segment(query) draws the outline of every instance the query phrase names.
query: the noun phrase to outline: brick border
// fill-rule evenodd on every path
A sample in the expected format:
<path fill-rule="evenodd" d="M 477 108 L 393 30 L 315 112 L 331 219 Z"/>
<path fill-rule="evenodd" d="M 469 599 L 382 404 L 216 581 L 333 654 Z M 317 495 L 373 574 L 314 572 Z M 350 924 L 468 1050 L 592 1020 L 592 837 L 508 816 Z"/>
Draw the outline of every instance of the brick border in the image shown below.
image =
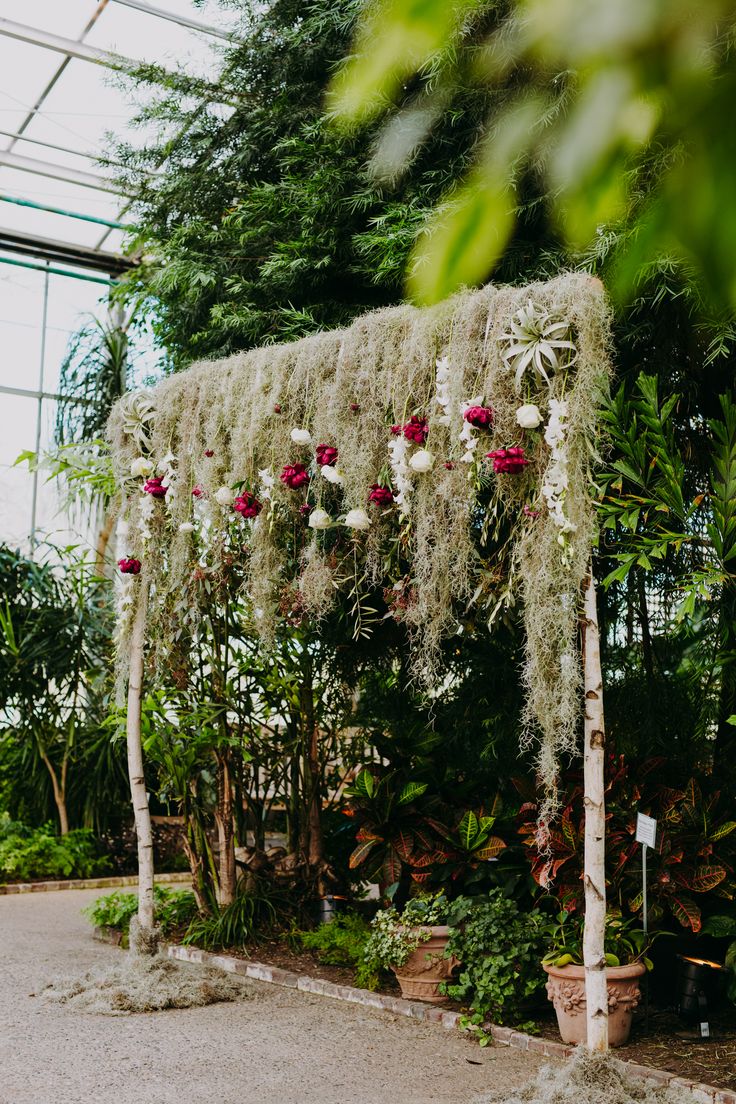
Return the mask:
<path fill-rule="evenodd" d="M 45 892 L 76 889 L 100 889 L 123 886 L 134 886 L 138 884 L 138 875 L 101 878 L 48 881 L 25 883 L 16 883 L 0 884 L 0 895 L 11 895 L 36 892 Z M 191 874 L 187 872 L 168 873 L 156 874 L 155 881 L 159 884 L 175 884 L 191 882 Z"/>
<path fill-rule="evenodd" d="M 225 971 L 261 981 L 357 1004 L 435 1024 L 450 1030 L 458 1028 L 460 1014 L 422 1003 L 338 984 L 269 965 L 222 954 L 214 954 L 195 947 L 170 944 L 167 951 L 169 957 L 177 960 L 217 967 Z M 736 1104 L 736 1092 L 691 1081 L 668 1072 L 620 1059 L 613 1059 L 618 1068 L 630 1076 L 688 1092 L 695 1104 Z M 491 1025 L 491 1035 L 496 1043 L 548 1057 L 565 1058 L 573 1054 L 575 1048 L 559 1042 L 531 1036 L 511 1028 Z"/>

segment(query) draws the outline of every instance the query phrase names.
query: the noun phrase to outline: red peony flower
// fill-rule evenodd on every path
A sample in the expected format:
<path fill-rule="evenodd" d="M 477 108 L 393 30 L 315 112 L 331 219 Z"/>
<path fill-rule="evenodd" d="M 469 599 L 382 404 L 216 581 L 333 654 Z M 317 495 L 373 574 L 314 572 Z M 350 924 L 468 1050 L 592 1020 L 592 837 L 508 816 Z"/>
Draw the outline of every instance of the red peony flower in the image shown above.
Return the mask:
<path fill-rule="evenodd" d="M 453 470 L 455 466 L 453 462 L 447 460 L 444 464 L 445 469 L 449 470 Z"/>
<path fill-rule="evenodd" d="M 394 502 L 394 495 L 391 489 L 376 483 L 372 485 L 368 498 L 368 502 L 373 502 L 380 506 L 388 506 Z"/>
<path fill-rule="evenodd" d="M 204 452 L 204 456 L 208 458 L 210 458 L 214 456 L 214 450 L 210 449 L 206 449 Z"/>
<path fill-rule="evenodd" d="M 524 456 L 524 447 L 510 447 L 492 451 L 486 454 L 486 458 L 493 460 L 493 469 L 495 473 L 519 474 L 529 462 Z"/>
<path fill-rule="evenodd" d="M 410 421 L 403 426 L 403 433 L 405 438 L 418 444 L 425 444 L 428 434 L 428 424 L 427 419 L 421 418 L 415 415 L 411 417 Z"/>
<path fill-rule="evenodd" d="M 200 485 L 196 485 L 192 490 L 192 496 L 196 498 L 203 497 L 204 492 Z"/>
<path fill-rule="evenodd" d="M 280 475 L 280 480 L 292 490 L 296 490 L 308 484 L 310 480 L 310 476 L 303 463 L 285 465 Z"/>
<path fill-rule="evenodd" d="M 121 573 L 135 575 L 139 574 L 141 569 L 141 561 L 135 558 L 129 557 L 118 559 L 118 565 Z"/>
<path fill-rule="evenodd" d="M 392 435 L 397 436 L 401 435 L 403 431 L 403 427 L 397 424 L 390 427 L 390 431 Z"/>
<path fill-rule="evenodd" d="M 338 450 L 335 448 L 326 444 L 318 444 L 316 447 L 316 456 L 317 462 L 320 467 L 325 466 L 334 466 L 338 457 Z"/>
<path fill-rule="evenodd" d="M 163 499 L 166 495 L 168 487 L 163 485 L 162 477 L 155 476 L 148 479 L 144 484 L 143 488 L 144 492 L 149 494 L 156 499 Z"/>
<path fill-rule="evenodd" d="M 360 411 L 360 405 L 354 402 L 350 404 L 350 408 L 353 413 L 356 413 Z"/>
<path fill-rule="evenodd" d="M 465 421 L 477 428 L 488 428 L 493 424 L 494 416 L 494 412 L 491 407 L 479 406 L 470 406 L 465 411 L 463 416 Z"/>
<path fill-rule="evenodd" d="M 258 516 L 262 509 L 262 504 L 251 492 L 245 492 L 240 496 L 235 498 L 233 505 L 233 510 L 245 518 L 254 518 Z"/>

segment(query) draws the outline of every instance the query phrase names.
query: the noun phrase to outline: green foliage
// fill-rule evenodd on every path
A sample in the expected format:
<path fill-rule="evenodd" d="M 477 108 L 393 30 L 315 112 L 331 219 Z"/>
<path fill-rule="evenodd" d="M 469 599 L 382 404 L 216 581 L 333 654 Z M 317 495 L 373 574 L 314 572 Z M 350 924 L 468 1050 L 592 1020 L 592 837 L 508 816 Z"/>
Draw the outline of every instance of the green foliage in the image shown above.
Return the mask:
<path fill-rule="evenodd" d="M 188 890 L 179 890 L 156 884 L 154 888 L 154 918 L 164 937 L 174 934 L 192 922 L 196 913 L 196 903 L 193 893 Z M 83 910 L 84 915 L 97 927 L 107 927 L 120 930 L 127 935 L 131 919 L 136 915 L 138 908 L 138 897 L 136 893 L 117 891 L 98 898 Z"/>
<path fill-rule="evenodd" d="M 449 918 L 451 930 L 446 952 L 460 961 L 460 971 L 456 981 L 444 983 L 446 995 L 470 1005 L 470 1014 L 465 1020 L 465 1026 L 474 1030 L 483 1046 L 490 1040 L 483 1030 L 489 1020 L 494 1023 L 520 1023 L 529 1000 L 537 993 L 544 983 L 540 962 L 544 944 L 544 917 L 537 909 L 522 913 L 514 901 L 504 896 L 501 890 L 493 889 L 486 897 L 460 898 L 453 905 Z"/>
<path fill-rule="evenodd" d="M 58 836 L 50 824 L 33 829 L 0 817 L 0 880 L 25 882 L 35 880 L 70 878 L 89 878 L 104 874 L 108 868 L 107 859 L 100 857 L 92 832 L 85 829 L 74 829 L 64 836 Z"/>
<path fill-rule="evenodd" d="M 207 950 L 232 947 L 241 947 L 262 935 L 278 921 L 283 922 L 288 911 L 288 903 L 277 895 L 273 888 L 261 881 L 247 883 L 241 879 L 232 903 L 221 908 L 215 906 L 212 915 L 194 918 L 182 940 L 183 944 L 192 944 Z"/>
<path fill-rule="evenodd" d="M 668 934 L 663 932 L 647 933 L 637 927 L 635 919 L 624 920 L 616 914 L 608 913 L 606 917 L 604 943 L 604 950 L 607 967 L 630 965 L 641 960 L 649 971 L 654 967 L 648 955 L 651 946 L 658 937 Z M 547 951 L 543 959 L 544 964 L 560 967 L 567 965 L 583 965 L 583 950 L 584 918 L 578 914 L 573 914 L 564 910 L 545 923 L 544 929 Z"/>
<path fill-rule="evenodd" d="M 320 962 L 335 965 L 352 967 L 355 971 L 355 982 L 358 987 L 373 990 L 377 988 L 379 979 L 377 971 L 365 961 L 364 952 L 371 931 L 370 926 L 361 916 L 354 912 L 347 912 L 335 916 L 329 923 L 323 924 L 311 931 L 295 931 L 295 937 L 305 949 L 315 953 Z"/>
<path fill-rule="evenodd" d="M 430 926 L 446 924 L 450 906 L 442 892 L 431 896 L 411 898 L 401 913 L 393 906 L 379 911 L 373 919 L 368 939 L 365 945 L 363 958 L 366 969 L 375 972 L 395 966 L 402 966 L 421 943 L 431 938 Z"/>

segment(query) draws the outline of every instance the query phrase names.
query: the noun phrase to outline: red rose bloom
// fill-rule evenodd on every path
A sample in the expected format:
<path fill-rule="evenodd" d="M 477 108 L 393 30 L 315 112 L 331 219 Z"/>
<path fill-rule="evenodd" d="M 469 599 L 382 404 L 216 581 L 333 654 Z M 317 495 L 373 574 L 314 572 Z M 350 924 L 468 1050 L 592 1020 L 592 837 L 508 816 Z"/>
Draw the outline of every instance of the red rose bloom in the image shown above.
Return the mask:
<path fill-rule="evenodd" d="M 428 424 L 427 419 L 412 416 L 409 422 L 403 426 L 403 433 L 405 438 L 418 444 L 425 444 L 428 434 Z"/>
<path fill-rule="evenodd" d="M 162 484 L 162 477 L 150 477 L 144 484 L 143 488 L 144 492 L 149 494 L 156 499 L 161 499 L 165 498 L 168 488 Z"/>
<path fill-rule="evenodd" d="M 325 466 L 334 466 L 338 457 L 338 450 L 335 448 L 326 444 L 318 444 L 316 447 L 316 456 L 317 462 L 320 467 Z"/>
<path fill-rule="evenodd" d="M 121 573 L 135 575 L 139 574 L 141 569 L 141 561 L 135 558 L 129 557 L 119 559 L 118 564 Z"/>
<path fill-rule="evenodd" d="M 493 469 L 495 473 L 519 474 L 529 462 L 524 456 L 524 447 L 512 447 L 495 450 L 486 454 L 486 458 L 493 460 Z"/>
<path fill-rule="evenodd" d="M 387 506 L 393 503 L 394 499 L 393 491 L 389 488 L 377 484 L 373 484 L 368 497 L 368 501 L 375 503 L 380 506 Z"/>
<path fill-rule="evenodd" d="M 296 490 L 308 484 L 310 480 L 310 476 L 303 462 L 284 466 L 279 479 L 292 490 Z"/>
<path fill-rule="evenodd" d="M 465 421 L 477 428 L 487 428 L 493 424 L 494 412 L 491 407 L 477 406 L 471 406 L 466 409 L 463 416 Z"/>
<path fill-rule="evenodd" d="M 279 414 L 282 412 L 282 408 L 280 404 L 276 403 L 273 408 L 274 413 Z"/>
<path fill-rule="evenodd" d="M 235 498 L 233 505 L 233 510 L 245 518 L 254 518 L 258 516 L 262 509 L 262 504 L 251 492 L 245 492 L 240 496 Z"/>
<path fill-rule="evenodd" d="M 204 452 L 204 456 L 208 458 L 210 458 L 214 456 L 214 450 L 210 449 L 206 449 Z"/>
<path fill-rule="evenodd" d="M 359 412 L 360 408 L 359 404 L 358 404 L 354 402 L 350 404 L 350 408 L 353 413 L 355 413 Z"/>
<path fill-rule="evenodd" d="M 392 435 L 397 436 L 401 435 L 403 431 L 403 427 L 397 424 L 390 427 L 390 431 Z"/>
<path fill-rule="evenodd" d="M 191 491 L 193 497 L 198 498 L 202 497 L 204 493 L 202 488 L 197 484 Z"/>
<path fill-rule="evenodd" d="M 449 470 L 453 470 L 455 466 L 453 462 L 449 461 L 448 461 L 444 463 L 444 465 L 445 469 Z"/>

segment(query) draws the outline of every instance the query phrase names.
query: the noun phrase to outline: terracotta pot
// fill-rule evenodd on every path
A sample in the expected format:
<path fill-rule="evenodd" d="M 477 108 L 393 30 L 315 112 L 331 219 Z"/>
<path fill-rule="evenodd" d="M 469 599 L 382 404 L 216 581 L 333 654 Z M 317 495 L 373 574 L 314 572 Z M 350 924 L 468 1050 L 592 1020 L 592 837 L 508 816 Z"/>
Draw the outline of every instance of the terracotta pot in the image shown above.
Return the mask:
<path fill-rule="evenodd" d="M 424 1001 L 430 1003 L 441 1003 L 447 998 L 439 992 L 439 983 L 449 979 L 457 963 L 456 958 L 448 959 L 443 957 L 449 934 L 451 928 L 443 925 L 420 929 L 431 933 L 429 939 L 419 944 L 402 966 L 392 968 L 399 982 L 402 996 L 407 999 Z"/>
<path fill-rule="evenodd" d="M 555 1008 L 561 1037 L 565 1043 L 576 1044 L 587 1043 L 585 983 L 585 971 L 583 966 L 569 965 L 559 967 L 545 964 L 543 968 L 548 975 L 547 993 Z M 638 962 L 626 966 L 610 967 L 606 970 L 608 997 L 608 1022 L 609 1046 L 616 1047 L 626 1043 L 629 1036 L 634 1009 L 638 1006 L 641 997 L 639 979 L 646 971 L 645 964 Z"/>

